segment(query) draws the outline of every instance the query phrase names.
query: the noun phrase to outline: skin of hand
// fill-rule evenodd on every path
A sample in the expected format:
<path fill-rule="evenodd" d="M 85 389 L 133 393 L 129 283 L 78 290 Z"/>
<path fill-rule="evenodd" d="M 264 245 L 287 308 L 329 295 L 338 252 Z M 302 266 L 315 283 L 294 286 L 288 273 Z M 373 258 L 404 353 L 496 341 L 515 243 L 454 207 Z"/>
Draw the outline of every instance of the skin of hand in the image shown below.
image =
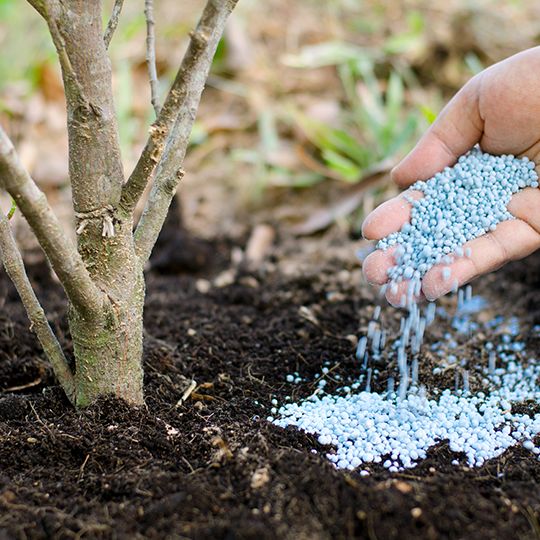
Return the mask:
<path fill-rule="evenodd" d="M 540 46 L 517 54 L 486 69 L 474 77 L 453 97 L 415 147 L 391 172 L 392 179 L 401 187 L 406 188 L 418 180 L 426 180 L 445 167 L 454 165 L 459 157 L 478 143 L 483 151 L 496 155 L 511 154 L 521 157 L 526 156 L 536 163 L 536 172 L 540 171 Z M 485 273 L 491 272 L 509 261 L 523 258 L 540 248 L 540 189 L 526 188 L 513 196 L 508 206 L 509 210 L 517 219 L 500 223 L 495 230 L 465 244 L 464 248 L 471 248 L 471 257 L 456 258 L 450 266 L 452 279 L 444 280 L 439 264 L 427 272 L 422 281 L 422 296 L 432 301 L 450 291 L 456 278 L 460 286 Z M 364 219 L 362 232 L 366 239 L 378 240 L 399 229 L 410 219 L 411 207 L 402 194 L 380 205 Z M 363 272 L 368 282 L 379 285 L 388 282 L 387 271 L 394 263 L 392 250 L 376 250 L 363 261 Z M 403 281 L 395 294 L 388 290 L 386 296 L 390 304 L 397 305 L 408 285 Z M 415 198 L 421 197 L 420 192 L 408 191 Z"/>

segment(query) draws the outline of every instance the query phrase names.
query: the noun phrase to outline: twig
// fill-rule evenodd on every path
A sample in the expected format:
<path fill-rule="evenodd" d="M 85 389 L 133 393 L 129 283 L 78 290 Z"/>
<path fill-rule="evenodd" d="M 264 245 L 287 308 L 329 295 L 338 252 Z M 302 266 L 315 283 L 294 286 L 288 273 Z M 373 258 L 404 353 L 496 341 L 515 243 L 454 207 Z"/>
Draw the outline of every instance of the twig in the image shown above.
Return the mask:
<path fill-rule="evenodd" d="M 13 386 L 6 388 L 3 389 L 3 392 L 17 392 L 26 389 L 34 387 L 42 383 L 43 379 L 39 377 L 28 383 L 20 385 Z"/>
<path fill-rule="evenodd" d="M 79 470 L 79 473 L 77 482 L 80 483 L 83 477 L 85 467 L 89 459 L 90 455 L 91 454 L 87 454 Z"/>
<path fill-rule="evenodd" d="M 28 2 L 38 13 L 44 17 L 45 17 L 45 5 L 44 7 L 45 0 L 28 0 Z"/>
<path fill-rule="evenodd" d="M 196 30 L 192 33 L 189 47 L 173 87 L 177 85 L 173 95 L 178 93 L 181 98 L 176 101 L 177 114 L 156 172 L 155 180 L 149 198 L 135 234 L 136 252 L 143 264 L 148 260 L 163 224 L 178 184 L 183 175 L 182 165 L 188 145 L 196 113 L 218 43 L 221 37 L 228 17 L 238 0 L 209 0 L 204 10 Z M 137 188 L 146 186 L 146 181 Z M 163 109 L 167 106 L 168 97 Z"/>
<path fill-rule="evenodd" d="M 103 295 L 93 282 L 76 248 L 66 236 L 57 218 L 48 203 L 46 197 L 31 178 L 21 163 L 10 140 L 4 131 L 0 126 L 0 187 L 6 189 L 13 198 L 35 234 L 40 245 L 46 254 L 70 300 L 77 309 L 86 314 L 96 313 L 103 307 Z"/>
<path fill-rule="evenodd" d="M 29 404 L 37 420 L 51 436 L 54 440 L 55 437 L 52 431 L 43 421 L 38 414 L 32 402 L 30 401 L 29 400 Z"/>
<path fill-rule="evenodd" d="M 146 61 L 148 70 L 151 93 L 151 102 L 156 114 L 156 118 L 158 117 L 161 109 L 158 92 L 158 81 L 156 65 L 155 38 L 155 24 L 153 12 L 153 0 L 145 0 L 145 13 L 147 33 L 146 44 Z"/>
<path fill-rule="evenodd" d="M 192 380 L 190 384 L 176 404 L 175 407 L 178 407 L 182 405 L 189 397 L 194 391 L 196 389 L 197 385 L 196 381 Z"/>
<path fill-rule="evenodd" d="M 150 134 L 142 153 L 128 181 L 124 186 L 120 204 L 121 209 L 127 214 L 131 213 L 139 200 L 156 166 L 168 148 L 176 148 L 171 156 L 177 158 L 185 152 L 196 110 L 210 67 L 217 45 L 221 36 L 228 16 L 236 4 L 238 0 L 208 0 L 196 30 L 191 35 L 190 44 L 160 112 L 159 116 L 150 129 Z M 174 178 L 181 165 L 180 159 L 172 176 Z M 179 140 L 187 137 L 185 143 Z M 179 132 L 183 132 L 184 137 L 180 137 Z"/>
<path fill-rule="evenodd" d="M 124 0 L 115 0 L 110 19 L 108 23 L 103 37 L 106 49 L 107 47 L 107 50 L 109 46 L 114 33 L 118 25 L 119 21 L 119 17 L 123 6 Z"/>
<path fill-rule="evenodd" d="M 21 298 L 31 324 L 31 328 L 38 338 L 58 380 L 71 400 L 74 395 L 74 378 L 61 347 L 49 324 L 43 309 L 33 290 L 25 270 L 23 260 L 12 233 L 7 217 L 0 211 L 0 255 L 5 269 Z"/>

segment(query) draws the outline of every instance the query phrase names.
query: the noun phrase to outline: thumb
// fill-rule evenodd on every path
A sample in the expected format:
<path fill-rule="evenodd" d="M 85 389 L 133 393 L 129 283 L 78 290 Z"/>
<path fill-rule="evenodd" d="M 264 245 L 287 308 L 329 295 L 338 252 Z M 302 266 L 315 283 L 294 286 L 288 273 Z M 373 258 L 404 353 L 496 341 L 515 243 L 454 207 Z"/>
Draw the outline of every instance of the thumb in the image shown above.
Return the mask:
<path fill-rule="evenodd" d="M 401 187 L 406 187 L 418 180 L 426 180 L 446 167 L 454 164 L 460 156 L 472 148 L 480 139 L 483 133 L 484 123 L 479 110 L 480 74 L 469 81 L 451 100 L 441 112 L 429 129 L 422 137 L 414 148 L 391 172 L 392 179 Z"/>

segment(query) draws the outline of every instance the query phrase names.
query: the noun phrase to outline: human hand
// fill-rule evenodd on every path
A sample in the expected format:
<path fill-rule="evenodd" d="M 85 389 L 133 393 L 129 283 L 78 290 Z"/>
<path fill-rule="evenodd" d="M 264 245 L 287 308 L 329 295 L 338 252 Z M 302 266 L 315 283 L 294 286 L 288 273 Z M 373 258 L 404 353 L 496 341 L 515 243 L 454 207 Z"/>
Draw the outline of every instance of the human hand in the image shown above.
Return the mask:
<path fill-rule="evenodd" d="M 513 154 L 521 157 L 526 156 L 537 164 L 536 170 L 540 173 L 540 46 L 522 52 L 490 67 L 473 78 L 453 97 L 415 147 L 392 171 L 392 178 L 400 187 L 408 187 L 417 180 L 426 180 L 445 167 L 453 165 L 459 157 L 478 143 L 483 151 L 493 154 Z M 527 188 L 512 196 L 508 209 L 517 219 L 500 223 L 495 230 L 465 244 L 464 248 L 470 248 L 470 257 L 455 258 L 453 263 L 444 265 L 450 268 L 452 280 L 444 279 L 439 264 L 428 271 L 422 279 L 422 297 L 433 300 L 449 292 L 456 284 L 460 286 L 480 275 L 497 269 L 508 261 L 522 258 L 540 248 L 540 189 Z M 378 240 L 399 229 L 410 219 L 411 207 L 402 194 L 384 203 L 367 216 L 363 224 L 363 234 L 366 239 Z M 392 250 L 378 250 L 369 255 L 363 263 L 363 272 L 369 282 L 382 285 L 388 281 L 387 270 L 394 265 Z M 402 294 L 401 286 L 398 293 L 387 290 L 386 297 L 391 304 L 398 305 Z M 415 199 L 421 197 L 421 193 L 409 190 L 405 192 Z"/>

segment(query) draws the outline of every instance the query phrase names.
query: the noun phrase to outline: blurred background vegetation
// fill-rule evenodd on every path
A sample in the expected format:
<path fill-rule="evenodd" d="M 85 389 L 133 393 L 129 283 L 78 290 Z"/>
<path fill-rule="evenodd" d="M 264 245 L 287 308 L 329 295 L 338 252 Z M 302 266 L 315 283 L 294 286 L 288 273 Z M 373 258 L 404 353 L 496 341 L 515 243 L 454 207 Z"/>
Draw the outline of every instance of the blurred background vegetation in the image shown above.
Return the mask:
<path fill-rule="evenodd" d="M 186 163 L 187 176 L 182 188 L 182 202 L 187 223 L 204 237 L 220 234 L 240 235 L 255 222 L 267 221 L 297 235 L 309 235 L 335 226 L 355 237 L 364 214 L 382 199 L 395 193 L 387 172 L 409 150 L 449 98 L 468 78 L 492 63 L 539 42 L 540 5 L 533 1 L 461 0 L 431 1 L 335 0 L 306 0 L 302 2 L 241 0 L 216 56 Z M 0 0 L 0 119 L 9 130 L 26 165 L 56 203 L 68 200 L 67 151 L 62 87 L 55 54 L 45 25 L 24 0 Z M 120 23 L 111 45 L 115 95 L 126 171 L 132 169 L 152 118 L 145 62 L 145 25 L 142 0 L 126 1 Z M 165 94 L 187 44 L 187 35 L 204 3 L 161 0 L 156 5 L 157 57 L 161 91 Z M 105 2 L 104 19 L 106 23 L 112 2 Z"/>

